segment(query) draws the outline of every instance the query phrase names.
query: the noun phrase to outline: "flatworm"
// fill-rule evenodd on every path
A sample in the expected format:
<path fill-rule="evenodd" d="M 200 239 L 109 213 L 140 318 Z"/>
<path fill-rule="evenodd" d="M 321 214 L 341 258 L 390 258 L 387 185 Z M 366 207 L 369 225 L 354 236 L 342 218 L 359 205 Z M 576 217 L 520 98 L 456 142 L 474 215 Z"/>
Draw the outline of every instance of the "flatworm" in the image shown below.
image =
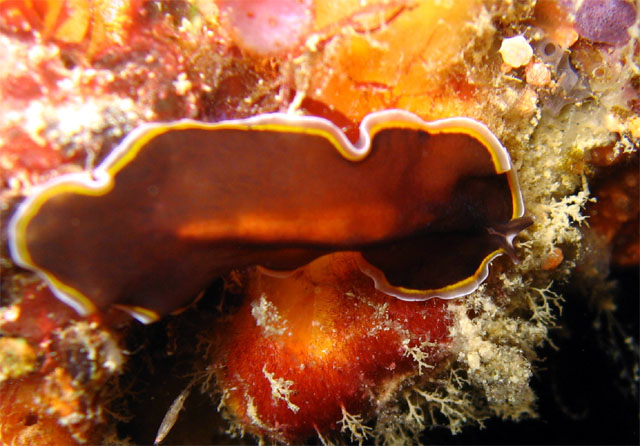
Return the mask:
<path fill-rule="evenodd" d="M 144 125 L 133 131 L 93 172 L 64 175 L 44 185 L 20 205 L 9 224 L 9 247 L 16 263 L 39 273 L 47 281 L 56 295 L 83 315 L 115 304 L 146 324 L 183 305 L 218 276 L 236 268 L 258 265 L 268 270 L 293 270 L 320 256 L 338 251 L 359 251 L 361 270 L 373 279 L 378 290 L 405 300 L 424 300 L 432 297 L 453 298 L 473 292 L 487 276 L 490 260 L 505 252 L 515 258 L 512 239 L 532 221 L 524 215 L 522 195 L 508 152 L 484 125 L 466 117 L 426 122 L 406 111 L 388 110 L 366 115 L 360 126 L 360 139 L 353 145 L 341 130 L 325 119 L 284 114 L 268 114 L 240 120 L 206 123 L 188 120 Z"/>

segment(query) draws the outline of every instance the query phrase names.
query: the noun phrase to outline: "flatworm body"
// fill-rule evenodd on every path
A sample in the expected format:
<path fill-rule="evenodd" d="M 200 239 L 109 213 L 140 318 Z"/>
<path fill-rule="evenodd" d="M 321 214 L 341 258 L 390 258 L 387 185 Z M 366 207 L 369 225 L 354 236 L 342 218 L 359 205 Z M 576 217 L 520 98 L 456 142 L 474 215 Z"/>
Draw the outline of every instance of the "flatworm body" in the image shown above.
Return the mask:
<path fill-rule="evenodd" d="M 406 300 L 422 300 L 433 297 L 452 298 L 470 293 L 487 277 L 489 261 L 505 252 L 513 256 L 512 238 L 531 221 L 526 217 L 517 178 L 507 151 L 484 125 L 465 117 L 426 122 L 406 111 L 388 110 L 367 115 L 360 125 L 360 140 L 353 145 L 335 125 L 321 118 L 276 114 L 210 124 L 187 120 L 166 124 L 146 124 L 133 132 L 91 173 L 64 175 L 45 185 L 21 205 L 9 224 L 10 249 L 15 262 L 44 276 L 57 296 L 83 314 L 115 304 L 147 323 L 187 303 L 215 278 L 233 269 L 255 265 L 276 271 L 294 270 L 320 256 L 338 251 L 359 251 L 361 268 L 381 291 Z"/>

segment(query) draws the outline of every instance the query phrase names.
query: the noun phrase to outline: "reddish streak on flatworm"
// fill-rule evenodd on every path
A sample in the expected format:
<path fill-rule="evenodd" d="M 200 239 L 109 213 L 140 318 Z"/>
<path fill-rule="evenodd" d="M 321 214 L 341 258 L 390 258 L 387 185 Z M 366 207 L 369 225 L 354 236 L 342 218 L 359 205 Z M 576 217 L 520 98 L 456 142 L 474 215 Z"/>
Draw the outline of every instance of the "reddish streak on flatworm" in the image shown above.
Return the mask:
<path fill-rule="evenodd" d="M 436 297 L 451 298 L 470 293 L 487 277 L 489 261 L 503 252 L 513 253 L 512 238 L 528 224 L 517 180 L 507 152 L 485 126 L 468 118 L 454 118 L 428 123 L 405 111 L 389 110 L 368 115 L 361 124 L 359 141 L 353 146 L 339 129 L 325 119 L 278 114 L 210 124 L 185 120 L 169 124 L 149 124 L 136 130 L 92 173 L 65 175 L 46 185 L 22 204 L 10 223 L 10 247 L 16 263 L 39 272 L 49 282 L 57 296 L 84 314 L 115 303 L 146 323 L 181 306 L 217 276 L 235 268 L 259 265 L 271 270 L 292 270 L 333 251 L 360 251 L 360 266 L 381 291 L 409 301 Z"/>

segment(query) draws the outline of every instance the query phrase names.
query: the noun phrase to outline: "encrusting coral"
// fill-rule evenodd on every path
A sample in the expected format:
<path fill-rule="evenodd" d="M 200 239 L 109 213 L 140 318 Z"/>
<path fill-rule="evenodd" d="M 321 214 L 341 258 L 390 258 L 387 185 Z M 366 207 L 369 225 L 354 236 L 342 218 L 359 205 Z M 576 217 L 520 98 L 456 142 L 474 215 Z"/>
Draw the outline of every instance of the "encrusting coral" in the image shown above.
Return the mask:
<path fill-rule="evenodd" d="M 441 425 L 454 434 L 485 425 L 493 418 L 519 421 L 537 416 L 540 403 L 531 385 L 547 346 L 558 344 L 550 331 L 563 322 L 563 312 L 578 304 L 566 296 L 581 296 L 593 319 L 604 323 L 602 343 L 618 358 L 632 358 L 619 371 L 636 386 L 637 342 L 616 319 L 615 306 L 634 296 L 618 295 L 607 277 L 611 266 L 638 269 L 638 153 L 640 126 L 637 9 L 630 1 L 616 0 L 613 12 L 603 9 L 601 1 L 416 1 L 264 2 L 260 9 L 204 0 L 91 2 L 78 0 L 32 2 L 0 1 L 0 116 L 1 174 L 0 443 L 105 443 L 217 443 L 251 441 L 394 444 L 427 442 Z M 8 251 L 6 224 L 20 202 L 45 182 L 62 174 L 92 169 L 134 128 L 144 122 L 191 118 L 212 122 L 278 111 L 328 118 L 355 141 L 359 122 L 370 112 L 393 108 L 408 110 L 427 120 L 466 115 L 485 124 L 509 151 L 518 175 L 527 213 L 535 222 L 516 238 L 517 266 L 504 256 L 494 260 L 487 281 L 468 296 L 447 301 L 404 302 L 378 292 L 344 252 L 319 259 L 289 276 L 275 277 L 255 268 L 234 271 L 201 292 L 194 303 L 150 326 L 142 326 L 115 308 L 82 318 L 57 299 L 39 277 L 14 265 Z"/>

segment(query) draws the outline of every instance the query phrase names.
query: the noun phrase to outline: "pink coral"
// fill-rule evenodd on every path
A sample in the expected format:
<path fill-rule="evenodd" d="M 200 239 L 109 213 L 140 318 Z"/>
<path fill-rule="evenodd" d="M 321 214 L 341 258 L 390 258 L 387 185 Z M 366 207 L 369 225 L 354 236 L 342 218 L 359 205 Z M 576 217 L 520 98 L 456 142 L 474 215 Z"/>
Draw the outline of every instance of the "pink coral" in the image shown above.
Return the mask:
<path fill-rule="evenodd" d="M 634 6 L 629 2 L 625 0 L 584 0 L 577 11 L 575 25 L 578 32 L 581 36 L 589 40 L 618 46 L 627 43 L 630 37 L 627 30 L 635 22 L 637 13 Z"/>

